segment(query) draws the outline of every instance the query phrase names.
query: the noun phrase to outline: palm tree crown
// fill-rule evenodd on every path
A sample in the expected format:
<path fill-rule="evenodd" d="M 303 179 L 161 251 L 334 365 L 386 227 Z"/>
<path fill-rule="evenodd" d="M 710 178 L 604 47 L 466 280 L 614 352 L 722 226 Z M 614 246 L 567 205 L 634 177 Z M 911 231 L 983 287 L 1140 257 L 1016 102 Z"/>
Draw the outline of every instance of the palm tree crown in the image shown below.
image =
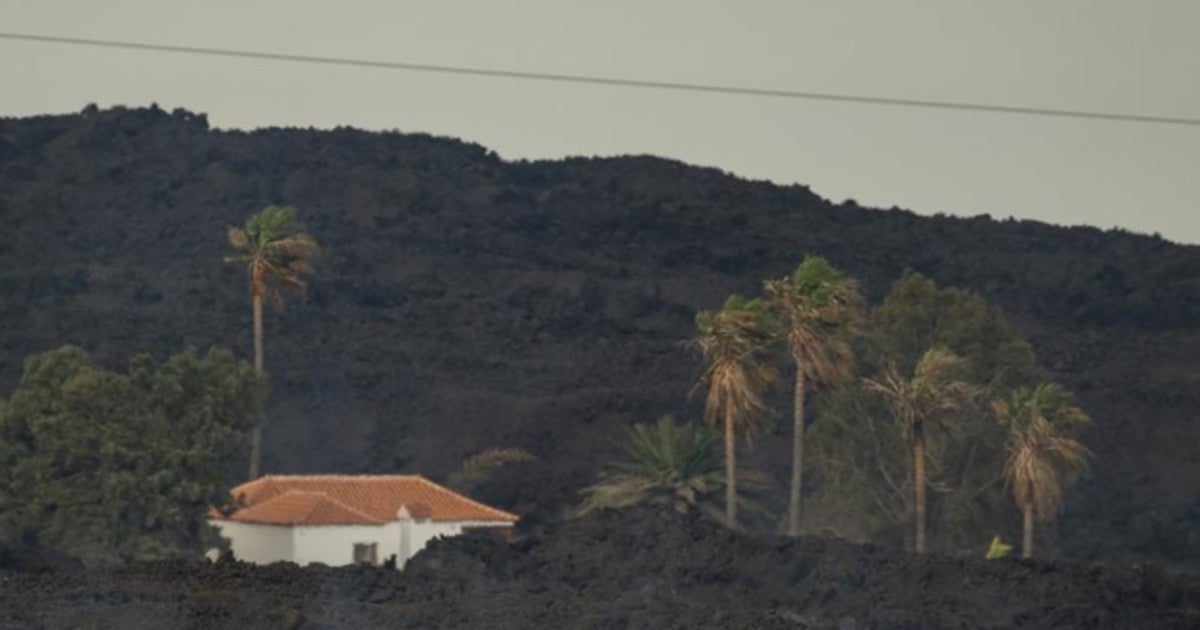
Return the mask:
<path fill-rule="evenodd" d="M 846 378 L 851 370 L 850 360 L 852 356 L 848 338 L 860 328 L 863 299 L 855 281 L 834 268 L 821 256 L 808 256 L 790 277 L 765 282 L 765 288 L 770 305 L 782 315 L 789 351 L 804 376 L 814 381 L 837 381 Z"/>
<path fill-rule="evenodd" d="M 271 205 L 250 217 L 243 228 L 232 227 L 228 229 L 228 243 L 239 252 L 235 255 L 226 257 L 226 263 L 246 265 L 251 279 L 250 287 L 252 295 L 257 297 L 268 296 L 278 305 L 280 296 L 269 288 L 272 283 L 302 290 L 307 286 L 301 275 L 315 272 L 310 261 L 319 251 L 319 246 L 313 237 L 300 231 L 295 221 L 296 210 L 289 206 Z"/>
<path fill-rule="evenodd" d="M 910 379 L 902 375 L 893 363 L 880 379 L 864 379 L 867 390 L 882 396 L 907 435 L 911 438 L 920 430 L 923 422 L 935 413 L 955 411 L 978 392 L 975 387 L 956 378 L 964 367 L 964 360 L 943 347 L 936 347 L 927 351 L 919 361 Z"/>

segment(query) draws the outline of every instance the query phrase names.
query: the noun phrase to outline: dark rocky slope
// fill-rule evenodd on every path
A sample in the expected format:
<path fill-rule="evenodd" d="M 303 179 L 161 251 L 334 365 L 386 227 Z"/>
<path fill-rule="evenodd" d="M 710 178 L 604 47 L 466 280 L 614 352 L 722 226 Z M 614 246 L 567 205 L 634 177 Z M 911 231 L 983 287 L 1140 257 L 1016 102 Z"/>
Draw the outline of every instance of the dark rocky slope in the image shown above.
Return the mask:
<path fill-rule="evenodd" d="M 162 357 L 187 345 L 249 347 L 249 313 L 243 271 L 223 266 L 224 228 L 271 202 L 294 204 L 328 252 L 306 300 L 295 299 L 267 321 L 267 362 L 275 380 L 265 441 L 269 471 L 418 471 L 438 479 L 470 453 L 491 445 L 525 447 L 541 458 L 483 489 L 483 498 L 516 509 L 536 521 L 552 520 L 609 456 L 619 427 L 668 413 L 692 417 L 698 404 L 686 398 L 700 365 L 681 347 L 696 309 L 715 306 L 731 291 L 754 292 L 763 277 L 783 275 L 807 252 L 821 253 L 862 280 L 874 300 L 909 266 L 944 284 L 969 288 L 1000 304 L 1029 337 L 1052 376 L 1077 391 L 1097 422 L 1085 438 L 1098 463 L 1070 500 L 1058 532 L 1062 550 L 1077 559 L 1144 560 L 1200 567 L 1200 466 L 1197 385 L 1200 369 L 1200 250 L 1149 237 L 1015 221 L 935 218 L 828 203 L 805 188 L 746 181 L 712 170 L 649 157 L 509 163 L 478 146 L 423 135 L 309 130 L 212 131 L 201 116 L 152 108 L 0 120 L 0 392 L 16 384 L 23 356 L 69 342 L 80 343 L 112 366 L 145 349 Z M 758 463 L 784 484 L 787 472 L 785 424 L 758 444 Z"/>
<path fill-rule="evenodd" d="M 743 537 L 694 518 L 636 510 L 602 514 L 563 524 L 509 547 L 493 538 L 469 536 L 440 542 L 418 555 L 404 572 L 372 569 L 299 568 L 284 564 L 261 568 L 234 562 L 216 564 L 169 562 L 136 566 L 125 570 L 42 573 L 0 572 L 0 626 L 60 628 L 713 628 L 1193 628 L 1200 624 L 1200 578 L 1154 569 L 921 557 L 815 537 L 792 541 Z"/>

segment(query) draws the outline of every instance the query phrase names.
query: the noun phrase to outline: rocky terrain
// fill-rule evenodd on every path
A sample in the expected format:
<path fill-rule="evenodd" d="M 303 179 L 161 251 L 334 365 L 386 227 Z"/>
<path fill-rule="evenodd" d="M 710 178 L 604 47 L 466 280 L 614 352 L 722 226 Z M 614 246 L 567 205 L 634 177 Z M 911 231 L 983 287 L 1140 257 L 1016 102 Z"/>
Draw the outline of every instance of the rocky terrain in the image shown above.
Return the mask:
<path fill-rule="evenodd" d="M 293 204 L 326 251 L 308 294 L 267 317 L 267 366 L 274 380 L 265 435 L 268 472 L 413 471 L 441 479 L 467 456 L 489 446 L 525 447 L 539 460 L 510 469 L 479 492 L 481 499 L 521 512 L 531 526 L 555 521 L 613 453 L 622 427 L 668 414 L 694 419 L 699 403 L 687 397 L 701 364 L 679 343 L 691 334 L 694 311 L 715 306 L 731 291 L 755 292 L 763 278 L 786 274 L 806 253 L 819 253 L 860 279 L 875 301 L 907 267 L 947 285 L 973 290 L 1001 306 L 1029 338 L 1050 376 L 1076 391 L 1096 422 L 1083 438 L 1098 462 L 1071 495 L 1056 533 L 1061 556 L 1080 561 L 1147 562 L 1200 568 L 1200 455 L 1197 451 L 1200 365 L 1200 249 L 1148 236 L 980 217 L 957 219 L 831 203 L 802 186 L 782 187 L 648 156 L 511 163 L 476 145 L 418 134 L 274 129 L 247 132 L 211 130 L 202 115 L 153 109 L 88 109 L 76 114 L 0 121 L 0 392 L 16 384 L 24 356 L 74 342 L 115 368 L 141 350 L 164 357 L 187 346 L 223 345 L 248 352 L 250 315 L 243 270 L 224 266 L 225 230 L 269 203 Z M 226 567 L 196 574 L 195 580 L 300 580 L 310 584 L 359 584 L 353 571 L 307 577 Z M 782 496 L 788 470 L 786 422 L 757 443 L 753 464 L 775 477 Z M 979 568 L 980 575 L 1040 576 L 1041 565 L 1005 564 L 1003 569 Z M 920 579 L 926 560 L 895 568 L 897 579 Z M 48 578 L 85 593 L 96 576 Z M 806 606 L 778 608 L 804 616 Z"/>
<path fill-rule="evenodd" d="M 404 572 L 366 568 L 298 568 L 287 563 L 261 567 L 234 562 L 206 563 L 164 562 L 115 571 L 0 572 L 0 627 L 95 628 L 689 628 L 923 628 L 1194 628 L 1200 625 L 1200 578 L 1159 569 L 922 557 L 821 538 L 790 540 L 744 537 L 699 519 L 666 512 L 636 510 L 604 513 L 558 525 L 509 545 L 481 534 L 440 541 L 418 555 Z"/>

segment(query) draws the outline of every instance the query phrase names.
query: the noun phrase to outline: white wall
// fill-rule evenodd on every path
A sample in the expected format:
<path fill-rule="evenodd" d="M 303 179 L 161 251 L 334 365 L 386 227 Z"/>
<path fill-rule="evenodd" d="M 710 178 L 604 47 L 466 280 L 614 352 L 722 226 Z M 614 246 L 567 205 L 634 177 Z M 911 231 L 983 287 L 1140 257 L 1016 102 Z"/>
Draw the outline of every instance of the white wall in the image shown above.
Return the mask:
<path fill-rule="evenodd" d="M 283 561 L 291 561 L 293 557 L 293 533 L 291 527 L 237 522 L 220 520 L 221 521 L 209 521 L 211 525 L 219 531 L 221 536 L 229 540 L 235 559 L 262 564 Z"/>
<path fill-rule="evenodd" d="M 353 548 L 356 543 L 377 544 L 377 560 L 381 563 L 391 555 L 400 553 L 400 536 L 399 523 L 394 522 L 379 526 L 351 525 L 294 526 L 294 561 L 301 565 L 317 562 L 332 566 L 340 566 L 354 563 Z"/>
<path fill-rule="evenodd" d="M 212 521 L 213 526 L 219 528 L 222 536 L 229 539 L 236 559 L 262 564 L 280 561 L 291 561 L 301 565 L 316 563 L 337 566 L 352 564 L 354 545 L 360 543 L 377 543 L 377 559 L 381 564 L 393 554 L 397 556 L 397 568 L 403 568 L 404 564 L 430 541 L 438 537 L 459 535 L 466 527 L 495 527 L 496 523 L 478 522 L 440 522 L 409 520 L 400 520 L 377 526 L 355 525 L 299 526 L 278 526 L 242 523 L 231 521 Z"/>

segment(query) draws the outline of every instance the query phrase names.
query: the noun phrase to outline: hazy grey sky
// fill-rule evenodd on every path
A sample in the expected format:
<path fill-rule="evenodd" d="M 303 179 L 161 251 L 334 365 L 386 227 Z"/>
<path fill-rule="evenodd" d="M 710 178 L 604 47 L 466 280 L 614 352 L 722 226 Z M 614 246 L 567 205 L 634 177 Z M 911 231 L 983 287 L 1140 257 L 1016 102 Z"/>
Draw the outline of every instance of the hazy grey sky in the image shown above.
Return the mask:
<path fill-rule="evenodd" d="M 865 205 L 906 207 L 923 213 L 978 214 L 1158 232 L 1173 240 L 1200 244 L 1200 127 L 1078 120 L 578 85 L 131 51 L 0 40 L 0 116 L 79 111 L 86 103 L 182 107 L 206 113 L 215 127 L 338 126 L 430 132 L 482 143 L 509 159 L 650 153 L 782 183 L 803 183 L 836 202 L 851 197 Z M 0 31 L 407 62 L 819 92 L 1200 118 L 1200 2 L 1190 0 L 800 1 L 609 0 L 333 1 L 0 0 Z"/>

